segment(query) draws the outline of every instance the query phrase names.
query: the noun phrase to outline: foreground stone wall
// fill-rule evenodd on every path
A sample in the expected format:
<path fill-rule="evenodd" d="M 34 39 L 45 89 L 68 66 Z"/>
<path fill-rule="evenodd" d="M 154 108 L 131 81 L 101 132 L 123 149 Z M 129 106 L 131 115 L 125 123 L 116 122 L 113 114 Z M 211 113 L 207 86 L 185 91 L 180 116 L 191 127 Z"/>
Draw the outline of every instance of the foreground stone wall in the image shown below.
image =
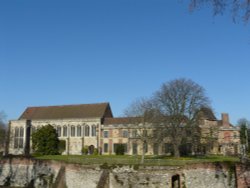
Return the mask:
<path fill-rule="evenodd" d="M 161 187 L 172 188 L 173 184 L 172 179 L 175 176 L 179 177 L 179 183 L 180 187 L 185 188 L 232 188 L 236 187 L 235 174 L 230 172 L 229 168 L 225 165 L 221 165 L 221 167 L 219 170 L 215 165 L 209 164 L 205 165 L 192 165 L 185 167 L 146 167 L 135 170 L 131 168 L 127 167 L 117 168 L 113 169 L 110 175 L 110 187 L 114 188 L 131 187 L 141 188 L 146 187 L 155 187 L 153 188 Z"/>
<path fill-rule="evenodd" d="M 0 187 L 18 187 L 53 188 L 104 188 L 162 188 L 160 187 L 171 188 L 175 185 L 179 185 L 182 188 L 246 188 L 250 187 L 250 168 L 246 165 L 239 165 L 235 166 L 226 164 L 202 164 L 190 165 L 182 167 L 158 166 L 129 166 L 119 165 L 110 167 L 106 165 L 97 166 L 69 164 L 52 161 L 45 161 L 23 158 L 14 158 L 12 159 L 4 159 L 0 161 Z"/>

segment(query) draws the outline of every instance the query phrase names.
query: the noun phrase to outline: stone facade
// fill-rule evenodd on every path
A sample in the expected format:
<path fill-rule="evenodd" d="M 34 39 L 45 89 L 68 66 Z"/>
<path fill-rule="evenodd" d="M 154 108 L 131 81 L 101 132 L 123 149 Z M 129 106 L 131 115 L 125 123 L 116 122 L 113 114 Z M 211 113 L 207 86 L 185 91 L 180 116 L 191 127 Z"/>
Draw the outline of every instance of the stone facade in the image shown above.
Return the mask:
<path fill-rule="evenodd" d="M 31 107 L 27 108 L 18 120 L 10 121 L 9 126 L 10 131 L 9 140 L 9 148 L 8 153 L 18 155 L 32 152 L 32 147 L 31 136 L 33 132 L 46 125 L 50 124 L 56 129 L 60 140 L 65 140 L 66 142 L 65 151 L 61 154 L 81 155 L 83 147 L 88 148 L 88 153 L 91 154 L 94 152 L 94 148 L 97 148 L 101 154 L 115 154 L 115 149 L 119 144 L 123 144 L 125 149 L 125 153 L 131 155 L 142 154 L 142 142 L 137 137 L 138 132 L 146 131 L 149 134 L 153 134 L 153 128 L 149 124 L 142 128 L 139 123 L 135 123 L 135 118 L 114 118 L 110 107 L 108 103 L 103 103 L 99 104 L 76 105 L 43 107 Z M 228 114 L 222 114 L 222 120 L 216 120 L 212 114 L 212 116 L 203 118 L 200 122 L 201 134 L 209 139 L 200 140 L 205 147 L 200 149 L 203 153 L 222 154 L 226 155 L 231 154 L 238 154 L 240 141 L 239 138 L 239 130 L 230 124 Z M 166 149 L 170 143 L 167 138 L 166 138 L 160 142 L 147 144 L 146 155 L 166 155 L 171 153 Z"/>

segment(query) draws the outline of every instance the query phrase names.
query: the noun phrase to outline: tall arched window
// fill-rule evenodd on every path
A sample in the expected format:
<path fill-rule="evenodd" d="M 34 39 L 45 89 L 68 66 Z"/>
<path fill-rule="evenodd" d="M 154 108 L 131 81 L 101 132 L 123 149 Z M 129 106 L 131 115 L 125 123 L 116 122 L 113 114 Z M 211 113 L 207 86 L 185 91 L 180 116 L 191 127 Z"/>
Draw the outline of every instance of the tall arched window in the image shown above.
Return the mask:
<path fill-rule="evenodd" d="M 88 125 L 86 126 L 85 127 L 85 136 L 89 136 L 89 130 L 90 132 L 89 128 L 90 129 Z"/>
<path fill-rule="evenodd" d="M 14 137 L 14 147 L 15 149 L 22 148 L 23 148 L 24 143 L 23 145 L 24 128 L 22 127 L 17 127 L 15 128 Z"/>
<path fill-rule="evenodd" d="M 80 137 L 81 137 L 81 126 L 79 124 L 77 127 L 77 136 Z"/>
<path fill-rule="evenodd" d="M 15 128 L 14 137 L 14 148 L 18 148 L 19 134 L 19 128 L 17 127 Z"/>
<path fill-rule="evenodd" d="M 33 127 L 33 125 L 31 130 L 33 134 L 34 133 L 36 132 L 36 127 Z"/>
<path fill-rule="evenodd" d="M 64 126 L 63 129 L 63 136 L 66 137 L 67 137 L 67 126 Z"/>
<path fill-rule="evenodd" d="M 58 137 L 61 137 L 61 127 L 57 127 L 57 133 Z"/>
<path fill-rule="evenodd" d="M 91 133 L 92 131 L 92 136 L 96 136 L 96 126 L 94 125 L 92 125 L 92 129 Z"/>
<path fill-rule="evenodd" d="M 24 129 L 22 126 L 20 129 L 19 143 L 19 148 L 23 148 L 23 141 L 24 133 Z"/>
<path fill-rule="evenodd" d="M 75 126 L 72 126 L 71 129 L 71 137 L 75 137 Z"/>

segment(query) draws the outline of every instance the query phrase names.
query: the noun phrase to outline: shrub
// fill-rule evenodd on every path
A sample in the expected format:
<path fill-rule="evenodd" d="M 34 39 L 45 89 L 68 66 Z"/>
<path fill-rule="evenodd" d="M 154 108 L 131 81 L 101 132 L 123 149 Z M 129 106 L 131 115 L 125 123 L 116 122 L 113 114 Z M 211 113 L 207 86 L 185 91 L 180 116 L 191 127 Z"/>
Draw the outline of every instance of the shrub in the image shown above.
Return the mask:
<path fill-rule="evenodd" d="M 59 143 L 59 153 L 61 154 L 65 151 L 66 147 L 66 141 L 64 140 L 60 140 Z"/>
<path fill-rule="evenodd" d="M 97 155 L 98 155 L 98 149 L 96 148 L 94 148 L 94 153 L 92 154 Z"/>
<path fill-rule="evenodd" d="M 115 151 L 116 155 L 124 155 L 125 151 L 125 146 L 122 144 L 117 144 Z"/>
<path fill-rule="evenodd" d="M 45 155 L 54 155 L 59 154 L 59 140 L 55 129 L 50 125 L 46 125 L 38 130 L 32 134 L 32 147 L 36 154 Z"/>
<path fill-rule="evenodd" d="M 82 149 L 82 154 L 83 154 L 87 155 L 89 151 L 88 148 L 88 146 L 84 146 Z"/>

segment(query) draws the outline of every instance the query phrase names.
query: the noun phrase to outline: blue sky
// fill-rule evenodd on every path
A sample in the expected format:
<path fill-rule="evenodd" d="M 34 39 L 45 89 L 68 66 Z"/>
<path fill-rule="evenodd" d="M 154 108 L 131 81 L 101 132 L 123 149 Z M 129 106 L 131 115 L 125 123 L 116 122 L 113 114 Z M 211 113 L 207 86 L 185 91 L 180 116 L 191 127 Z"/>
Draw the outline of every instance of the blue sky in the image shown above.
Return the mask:
<path fill-rule="evenodd" d="M 229 14 L 213 17 L 212 11 L 208 6 L 190 13 L 188 9 L 188 1 L 146 0 L 75 0 L 71 1 L 55 0 L 32 1 L 0 0 L 0 79 L 1 83 L 0 102 L 0 111 L 3 110 L 7 115 L 8 119 L 17 119 L 27 106 L 37 106 L 110 102 L 115 116 L 122 116 L 125 108 L 138 97 L 149 96 L 161 87 L 162 83 L 178 78 L 189 78 L 204 87 L 218 118 L 221 112 L 229 112 L 232 123 L 236 123 L 239 118 L 244 117 L 250 120 L 250 89 L 249 85 L 250 61 L 250 31 L 249 24 L 239 23 L 233 23 Z"/>

